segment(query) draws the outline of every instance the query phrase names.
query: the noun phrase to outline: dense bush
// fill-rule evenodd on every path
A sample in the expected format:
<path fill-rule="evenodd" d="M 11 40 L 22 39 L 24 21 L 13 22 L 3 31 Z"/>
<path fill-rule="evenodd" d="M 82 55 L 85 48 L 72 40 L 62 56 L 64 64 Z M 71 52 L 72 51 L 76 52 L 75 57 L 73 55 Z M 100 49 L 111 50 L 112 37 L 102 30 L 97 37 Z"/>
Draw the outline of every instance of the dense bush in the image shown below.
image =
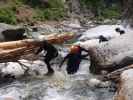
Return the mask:
<path fill-rule="evenodd" d="M 65 14 L 64 3 L 63 4 L 62 0 L 47 0 L 49 1 L 45 4 L 46 3 L 42 1 L 44 0 L 7 0 L 6 2 L 6 6 L 5 6 L 2 8 L 0 8 L 0 22 L 10 23 L 11 24 L 15 24 L 17 22 L 16 19 L 15 15 L 18 8 L 21 7 L 26 6 L 24 5 L 30 6 L 34 9 L 33 12 L 34 13 L 35 13 L 33 17 L 35 20 L 36 21 L 42 20 L 40 21 L 49 20 L 59 20 L 63 18 L 64 18 Z"/>
<path fill-rule="evenodd" d="M 32 19 L 31 20 L 39 21 L 50 20 L 59 20 L 64 18 L 67 14 L 66 15 L 66 10 L 64 6 L 65 6 L 63 0 L 30 0 L 7 0 L 3 2 L 6 2 L 4 6 L 3 4 L 1 8 L 0 6 L 0 22 L 3 22 L 13 24 L 17 23 L 16 14 L 18 12 L 16 12 L 19 7 L 27 6 L 31 7 L 34 14 Z M 100 19 L 109 18 L 119 18 L 120 16 L 120 11 L 119 6 L 117 2 L 115 3 L 114 4 L 109 2 L 104 2 L 107 1 L 111 1 L 109 0 L 80 0 L 81 5 L 86 7 L 90 10 L 91 10 L 94 15 L 94 18 Z M 109 7 L 107 6 L 109 3 Z M 121 0 L 117 0 L 119 1 Z M 111 7 L 110 5 L 111 3 Z M 112 5 L 113 4 L 113 7 Z"/>
<path fill-rule="evenodd" d="M 120 18 L 120 11 L 121 11 L 120 7 L 119 3 L 120 5 L 120 0 L 116 1 L 110 0 L 80 0 L 80 1 L 83 6 L 87 6 L 90 10 L 91 8 L 92 14 L 93 12 L 95 17 L 104 19 L 105 18 L 110 18 L 108 19 L 113 18 Z"/>
<path fill-rule="evenodd" d="M 4 22 L 10 24 L 16 24 L 16 19 L 14 11 L 9 8 L 10 9 L 5 8 L 1 8 L 0 11 L 0 22 Z"/>
<path fill-rule="evenodd" d="M 41 21 L 48 20 L 62 20 L 60 19 L 64 18 L 65 14 L 64 9 L 60 8 L 61 9 L 55 8 L 46 8 L 48 9 L 40 10 L 42 9 L 37 9 L 36 12 L 36 16 L 34 16 L 34 19 L 37 20 L 43 20 Z"/>
<path fill-rule="evenodd" d="M 103 9 L 102 14 L 103 17 L 106 18 L 113 19 L 111 18 L 118 19 L 121 17 L 120 14 L 121 16 L 120 11 L 118 8 L 119 7 L 113 6 L 115 7 L 110 7 L 106 9 Z"/>
<path fill-rule="evenodd" d="M 47 8 L 46 6 L 42 7 L 44 6 L 38 7 L 36 7 L 36 16 L 34 16 L 35 19 L 40 20 L 59 20 L 63 18 L 64 18 L 65 14 L 65 10 L 64 5 L 62 1 L 63 0 L 48 0 Z"/>

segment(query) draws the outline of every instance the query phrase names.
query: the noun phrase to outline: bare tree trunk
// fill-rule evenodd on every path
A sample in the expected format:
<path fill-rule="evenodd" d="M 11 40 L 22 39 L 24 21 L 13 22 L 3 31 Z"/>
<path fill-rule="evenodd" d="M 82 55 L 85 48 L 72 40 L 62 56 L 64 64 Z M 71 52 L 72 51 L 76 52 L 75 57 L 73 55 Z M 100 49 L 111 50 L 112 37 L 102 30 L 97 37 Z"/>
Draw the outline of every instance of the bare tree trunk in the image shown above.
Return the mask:
<path fill-rule="evenodd" d="M 40 41 L 39 41 L 32 39 L 27 39 L 25 40 L 21 40 L 17 41 L 7 42 L 0 43 L 0 62 L 4 62 L 15 61 L 19 60 L 22 56 L 27 55 L 35 52 L 33 51 L 35 50 L 40 46 L 41 46 L 44 40 L 44 39 Z M 47 37 L 47 41 L 53 44 L 60 44 L 68 40 L 73 38 L 74 35 L 72 34 L 62 34 L 64 35 L 60 35 L 52 36 L 48 38 Z"/>

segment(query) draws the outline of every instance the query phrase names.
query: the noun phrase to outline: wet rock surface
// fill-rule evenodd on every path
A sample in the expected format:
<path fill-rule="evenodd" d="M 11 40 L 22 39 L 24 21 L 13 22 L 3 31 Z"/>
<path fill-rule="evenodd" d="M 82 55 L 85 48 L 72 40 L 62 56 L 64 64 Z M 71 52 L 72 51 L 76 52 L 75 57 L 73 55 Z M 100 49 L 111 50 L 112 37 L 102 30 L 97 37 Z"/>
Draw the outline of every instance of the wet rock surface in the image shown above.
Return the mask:
<path fill-rule="evenodd" d="M 133 92 L 133 88 L 132 90 L 133 86 L 132 81 L 133 83 L 133 77 L 132 79 L 133 75 L 133 69 L 128 69 L 130 70 L 126 70 L 121 74 L 120 79 L 119 87 L 117 88 L 119 88 L 115 96 L 114 100 L 132 100 L 133 98 L 133 94 L 132 96 Z"/>

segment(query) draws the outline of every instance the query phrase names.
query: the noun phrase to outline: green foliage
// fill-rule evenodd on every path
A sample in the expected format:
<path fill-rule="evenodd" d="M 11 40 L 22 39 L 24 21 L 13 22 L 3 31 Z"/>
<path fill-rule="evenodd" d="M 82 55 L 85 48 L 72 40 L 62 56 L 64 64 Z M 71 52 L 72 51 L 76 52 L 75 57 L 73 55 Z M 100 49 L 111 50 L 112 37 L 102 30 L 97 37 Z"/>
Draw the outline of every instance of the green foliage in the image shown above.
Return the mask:
<path fill-rule="evenodd" d="M 41 4 L 40 0 L 23 0 L 24 3 L 27 4 L 31 5 L 33 7 L 40 6 Z"/>
<path fill-rule="evenodd" d="M 33 17 L 37 20 L 43 20 L 41 21 L 48 20 L 58 20 L 64 18 L 65 14 L 65 13 L 64 9 L 60 8 L 61 9 L 53 8 L 46 8 L 48 9 L 40 10 L 42 9 L 37 9 L 36 12 L 37 13 L 36 16 Z"/>
<path fill-rule="evenodd" d="M 97 6 L 98 7 L 99 5 L 100 7 L 103 2 L 103 0 L 80 0 L 80 1 L 83 5 L 87 5 L 92 7 Z"/>
<path fill-rule="evenodd" d="M 118 8 L 116 7 L 110 7 L 112 8 L 104 9 L 103 8 L 102 16 L 105 18 L 109 18 L 110 19 L 114 18 L 115 19 L 119 19 L 120 17 L 120 12 Z"/>
<path fill-rule="evenodd" d="M 80 1 L 82 5 L 82 6 L 86 6 L 87 8 L 91 10 L 95 17 L 97 17 L 101 15 L 102 10 L 104 7 L 104 5 L 103 0 L 80 0 Z"/>
<path fill-rule="evenodd" d="M 10 9 L 4 8 L 0 8 L 0 22 L 4 22 L 10 24 L 16 24 L 16 20 L 15 13 Z"/>
<path fill-rule="evenodd" d="M 21 6 L 24 2 L 24 0 L 12 0 L 12 3 L 15 5 L 20 5 Z"/>
<path fill-rule="evenodd" d="M 92 14 L 93 12 L 96 18 L 102 20 L 100 19 L 109 18 L 109 19 L 116 18 L 120 18 L 120 10 L 119 6 L 121 6 L 117 3 L 119 2 L 114 2 L 116 3 L 112 5 L 114 6 L 107 7 L 107 6 L 104 0 L 80 0 L 81 3 L 84 7 L 84 5 L 88 7 L 90 10 L 91 8 Z"/>
<path fill-rule="evenodd" d="M 66 15 L 65 7 L 63 0 L 48 0 L 48 1 L 45 5 L 45 1 L 44 3 L 40 0 L 7 0 L 7 3 L 1 7 L 0 8 L 0 22 L 3 22 L 11 24 L 15 24 L 17 23 L 15 15 L 18 7 L 22 7 L 26 5 L 31 6 L 33 9 L 33 13 L 35 13 L 35 15 L 33 17 L 35 21 L 39 21 L 52 20 L 59 20 L 63 19 Z M 102 20 L 106 18 L 112 19 L 110 18 L 120 18 L 120 12 L 118 4 L 115 5 L 110 7 L 107 7 L 104 1 L 106 0 L 80 0 L 82 6 L 85 6 L 92 11 L 93 14 L 94 12 L 94 16 L 97 20 L 98 19 Z"/>
<path fill-rule="evenodd" d="M 45 8 L 39 7 L 34 8 L 36 9 L 36 16 L 33 17 L 37 20 L 43 20 L 41 21 L 48 20 L 60 20 L 65 17 L 65 10 L 64 5 L 62 1 L 63 0 L 49 0 L 48 3 L 48 7 L 47 8 L 43 7 Z"/>
<path fill-rule="evenodd" d="M 45 2 L 42 0 L 43 1 L 39 0 L 22 0 L 25 4 L 29 4 L 31 6 L 35 8 L 37 7 L 44 8 L 63 8 L 64 6 L 64 2 L 63 4 L 62 0 L 49 0 L 46 2 Z"/>
<path fill-rule="evenodd" d="M 64 3 L 63 4 L 62 0 L 50 0 L 48 1 L 48 5 L 46 8 L 45 4 L 42 4 L 40 0 L 10 0 L 6 2 L 6 6 L 3 5 L 0 9 L 0 22 L 4 22 L 10 24 L 15 24 L 17 23 L 15 15 L 16 13 L 17 8 L 20 7 L 25 6 L 23 5 L 28 5 L 32 7 L 33 7 L 34 11 L 33 9 L 34 12 L 32 13 L 35 13 L 35 16 L 32 17 L 36 20 L 35 21 L 53 20 L 59 20 L 63 18 L 64 18 L 65 14 Z"/>
<path fill-rule="evenodd" d="M 64 2 L 63 4 L 62 0 L 49 0 L 49 3 L 48 1 L 50 8 L 64 8 Z"/>

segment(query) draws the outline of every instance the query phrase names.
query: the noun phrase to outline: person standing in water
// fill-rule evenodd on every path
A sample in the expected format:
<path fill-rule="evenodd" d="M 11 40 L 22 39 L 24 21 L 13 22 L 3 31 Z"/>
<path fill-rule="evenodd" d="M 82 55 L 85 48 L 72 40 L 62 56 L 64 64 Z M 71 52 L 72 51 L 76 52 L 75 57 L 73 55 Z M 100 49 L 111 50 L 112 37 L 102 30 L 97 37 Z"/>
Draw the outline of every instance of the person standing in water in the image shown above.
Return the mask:
<path fill-rule="evenodd" d="M 44 57 L 44 62 L 46 63 L 48 71 L 46 75 L 52 75 L 54 72 L 53 68 L 51 67 L 50 62 L 52 60 L 58 56 L 58 50 L 51 44 L 46 41 L 44 41 L 42 46 L 40 47 L 36 53 L 37 54 L 44 50 L 45 51 L 47 52 L 45 56 Z"/>
<path fill-rule="evenodd" d="M 88 59 L 85 57 L 87 57 L 89 53 L 88 50 L 85 49 L 77 45 L 73 45 L 75 46 L 71 46 L 70 51 L 70 53 L 66 55 L 59 66 L 60 69 L 61 67 L 66 59 L 67 59 L 67 66 L 66 70 L 68 74 L 74 74 L 78 71 L 80 63 L 82 59 Z M 83 50 L 84 51 L 88 53 L 83 55 L 82 54 Z"/>

